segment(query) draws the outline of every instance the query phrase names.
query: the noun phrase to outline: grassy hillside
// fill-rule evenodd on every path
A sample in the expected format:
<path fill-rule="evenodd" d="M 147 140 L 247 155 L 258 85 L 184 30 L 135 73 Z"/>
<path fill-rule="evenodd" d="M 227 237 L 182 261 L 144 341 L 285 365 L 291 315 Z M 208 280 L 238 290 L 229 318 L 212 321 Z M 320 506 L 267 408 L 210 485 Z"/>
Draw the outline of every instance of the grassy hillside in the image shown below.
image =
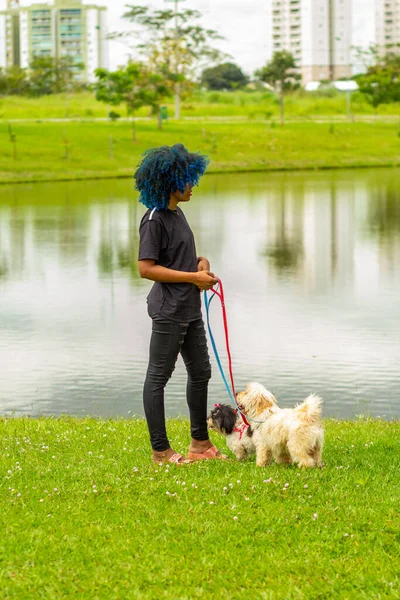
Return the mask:
<path fill-rule="evenodd" d="M 132 131 L 129 123 L 85 122 L 54 123 L 44 122 L 16 123 L 12 124 L 12 133 L 16 136 L 14 142 L 10 140 L 7 123 L 0 124 L 0 182 L 99 178 L 104 177 L 131 176 L 142 152 L 150 147 L 165 144 L 184 143 L 191 149 L 205 153 L 211 157 L 210 172 L 292 169 L 307 169 L 394 165 L 400 164 L 400 137 L 397 123 L 353 123 L 349 124 L 309 123 L 291 123 L 283 128 L 259 122 L 205 122 L 199 121 L 168 123 L 162 131 L 158 131 L 154 122 L 139 122 L 137 129 L 137 142 L 132 142 Z"/>
<path fill-rule="evenodd" d="M 268 92 L 199 92 L 182 101 L 182 117 L 245 117 L 249 119 L 278 118 L 279 106 L 276 96 Z M 67 96 L 63 94 L 38 98 L 28 98 L 13 96 L 0 98 L 0 119 L 35 119 L 72 117 L 79 118 L 105 118 L 107 114 L 107 105 L 97 102 L 90 92 Z M 288 119 L 315 119 L 323 117 L 346 118 L 346 98 L 344 94 L 330 91 L 328 94 L 299 92 L 289 95 L 286 100 L 286 111 Z M 355 116 L 374 116 L 374 110 L 359 92 L 352 94 L 352 110 Z M 400 105 L 395 103 L 379 107 L 377 115 L 398 117 L 400 113 Z M 137 113 L 144 118 L 149 115 L 149 108 L 144 108 Z M 122 116 L 126 115 L 124 106 L 112 108 Z M 173 102 L 168 103 L 169 114 L 172 118 L 174 114 Z"/>

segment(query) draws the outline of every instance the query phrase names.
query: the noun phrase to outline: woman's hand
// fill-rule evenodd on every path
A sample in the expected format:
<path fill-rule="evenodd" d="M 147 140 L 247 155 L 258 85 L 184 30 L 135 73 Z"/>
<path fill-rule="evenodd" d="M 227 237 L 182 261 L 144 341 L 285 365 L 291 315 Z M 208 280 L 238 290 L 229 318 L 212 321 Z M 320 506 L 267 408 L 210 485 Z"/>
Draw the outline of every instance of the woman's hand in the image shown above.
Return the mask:
<path fill-rule="evenodd" d="M 216 279 L 214 274 L 209 271 L 201 270 L 194 274 L 194 283 L 201 291 L 210 290 L 213 286 L 217 284 L 218 280 Z"/>

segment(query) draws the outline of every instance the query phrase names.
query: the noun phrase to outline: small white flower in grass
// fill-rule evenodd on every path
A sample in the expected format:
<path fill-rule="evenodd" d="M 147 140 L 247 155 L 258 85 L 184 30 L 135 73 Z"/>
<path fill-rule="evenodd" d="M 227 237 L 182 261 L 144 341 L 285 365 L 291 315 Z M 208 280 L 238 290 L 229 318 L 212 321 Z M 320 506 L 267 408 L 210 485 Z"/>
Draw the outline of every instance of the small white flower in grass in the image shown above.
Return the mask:
<path fill-rule="evenodd" d="M 19 493 L 18 492 L 17 497 L 21 497 L 21 493 Z"/>
<path fill-rule="evenodd" d="M 229 487 L 232 488 L 233 488 L 233 484 L 231 483 L 229 483 Z"/>
<path fill-rule="evenodd" d="M 54 490 L 52 491 L 58 492 L 58 488 L 54 488 Z"/>
<path fill-rule="evenodd" d="M 367 443 L 366 442 L 365 447 L 368 447 L 370 445 Z"/>
<path fill-rule="evenodd" d="M 308 489 L 308 485 L 306 483 L 304 486 L 304 489 Z"/>
<path fill-rule="evenodd" d="M 284 486 L 284 488 L 288 488 L 289 487 L 289 483 L 285 483 Z"/>
<path fill-rule="evenodd" d="M 71 467 L 68 465 L 65 467 L 68 469 Z"/>
<path fill-rule="evenodd" d="M 186 482 L 182 482 L 182 486 L 186 486 Z"/>
<path fill-rule="evenodd" d="M 12 474 L 12 471 L 10 470 L 6 471 L 9 473 L 7 474 Z"/>
<path fill-rule="evenodd" d="M 166 491 L 166 495 L 169 496 L 170 494 L 170 492 L 168 491 Z"/>
<path fill-rule="evenodd" d="M 300 473 L 295 474 L 298 476 L 296 477 L 300 477 Z"/>
<path fill-rule="evenodd" d="M 133 470 L 133 472 L 138 472 L 138 468 L 136 467 L 134 467 Z"/>
<path fill-rule="evenodd" d="M 239 517 L 235 516 L 234 515 L 233 520 L 238 520 L 238 518 Z"/>
<path fill-rule="evenodd" d="M 265 480 L 264 479 L 263 483 L 268 483 L 272 482 L 272 478 L 269 478 Z"/>
<path fill-rule="evenodd" d="M 212 501 L 209 502 L 210 505 L 214 505 L 214 502 Z"/>
<path fill-rule="evenodd" d="M 347 533 L 345 533 L 343 537 L 348 537 L 349 534 Z"/>
<path fill-rule="evenodd" d="M 48 513 L 47 517 L 51 517 L 53 515 L 49 514 Z"/>
<path fill-rule="evenodd" d="M 246 496 L 245 501 L 249 501 L 249 498 L 247 497 Z"/>
<path fill-rule="evenodd" d="M 229 490 L 228 489 L 225 485 L 223 488 L 224 493 L 225 492 Z"/>
<path fill-rule="evenodd" d="M 98 493 L 98 490 L 97 489 L 93 489 L 93 493 Z"/>
<path fill-rule="evenodd" d="M 40 499 L 40 503 L 44 502 L 44 499 Z"/>
<path fill-rule="evenodd" d="M 313 518 L 315 521 L 318 517 L 318 514 L 316 513 L 313 514 Z"/>
<path fill-rule="evenodd" d="M 150 477 L 150 481 L 153 481 L 155 479 L 152 477 Z"/>
<path fill-rule="evenodd" d="M 92 455 L 93 454 L 90 450 L 88 453 L 88 455 Z"/>
<path fill-rule="evenodd" d="M 256 487 L 254 484 L 251 489 L 253 490 L 257 488 Z"/>
<path fill-rule="evenodd" d="M 240 484 L 241 482 L 241 480 L 237 480 L 237 484 Z"/>

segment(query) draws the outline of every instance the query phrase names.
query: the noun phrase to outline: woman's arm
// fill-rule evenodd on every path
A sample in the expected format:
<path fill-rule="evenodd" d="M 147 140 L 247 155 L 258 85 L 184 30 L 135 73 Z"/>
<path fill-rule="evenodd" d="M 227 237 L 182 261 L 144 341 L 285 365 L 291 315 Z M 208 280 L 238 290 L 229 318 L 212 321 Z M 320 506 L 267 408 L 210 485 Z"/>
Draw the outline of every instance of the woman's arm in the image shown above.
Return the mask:
<path fill-rule="evenodd" d="M 154 260 L 139 260 L 139 272 L 141 277 L 154 281 L 165 283 L 191 283 L 197 286 L 201 290 L 209 290 L 217 283 L 217 279 L 209 271 L 187 272 L 179 271 L 156 265 Z"/>

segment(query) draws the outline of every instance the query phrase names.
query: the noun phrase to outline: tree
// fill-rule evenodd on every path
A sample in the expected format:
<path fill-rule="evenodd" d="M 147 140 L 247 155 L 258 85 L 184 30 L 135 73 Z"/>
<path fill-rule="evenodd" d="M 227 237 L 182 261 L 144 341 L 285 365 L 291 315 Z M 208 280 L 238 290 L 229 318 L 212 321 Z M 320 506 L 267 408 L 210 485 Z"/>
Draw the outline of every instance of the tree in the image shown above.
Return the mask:
<path fill-rule="evenodd" d="M 67 56 L 59 59 L 51 57 L 33 57 L 28 69 L 22 69 L 18 67 L 14 67 L 3 70 L 0 69 L 0 93 L 12 95 L 24 95 L 36 97 L 69 91 L 82 87 L 82 83 L 80 80 L 80 74 L 83 68 L 83 64 L 77 63 L 71 58 Z"/>
<path fill-rule="evenodd" d="M 76 63 L 69 55 L 58 59 L 51 57 L 34 57 L 28 69 L 29 77 L 29 94 L 33 96 L 41 96 L 56 93 L 67 92 L 82 85 L 80 81 L 80 75 L 84 67 L 83 63 Z"/>
<path fill-rule="evenodd" d="M 29 87 L 29 82 L 26 71 L 18 67 L 12 67 L 5 69 L 0 69 L 0 95 L 26 95 L 28 91 Z"/>
<path fill-rule="evenodd" d="M 215 30 L 202 28 L 198 22 L 201 17 L 201 13 L 195 10 L 157 10 L 151 11 L 150 7 L 127 5 L 128 10 L 122 17 L 140 28 L 134 31 L 110 34 L 110 39 L 123 38 L 128 40 L 134 38 L 133 47 L 146 61 L 149 68 L 154 74 L 161 74 L 166 71 L 172 75 L 168 80 L 168 85 L 175 91 L 175 118 L 180 119 L 180 103 L 181 95 L 190 89 L 191 83 L 200 69 L 211 62 L 216 62 L 227 56 L 209 45 L 211 41 L 223 39 Z"/>
<path fill-rule="evenodd" d="M 118 106 L 122 104 L 126 105 L 128 115 L 132 116 L 133 130 L 133 140 L 136 141 L 136 136 L 134 116 L 137 110 L 143 106 L 150 106 L 153 111 L 157 113 L 159 128 L 161 128 L 160 105 L 165 97 L 171 93 L 169 89 L 165 84 L 164 79 L 161 75 L 152 73 L 143 64 L 130 62 L 126 67 L 122 67 L 117 70 L 112 72 L 105 69 L 96 69 L 95 74 L 98 80 L 95 86 L 97 100 L 101 101 L 114 106 Z M 167 73 L 164 77 L 168 77 Z"/>
<path fill-rule="evenodd" d="M 281 125 L 284 126 L 284 97 L 286 92 L 297 87 L 298 87 L 301 76 L 297 70 L 297 66 L 294 57 L 289 51 L 283 50 L 274 53 L 271 61 L 255 73 L 256 77 L 272 86 L 279 95 L 280 115 Z"/>
<path fill-rule="evenodd" d="M 370 66 L 365 74 L 356 75 L 354 79 L 358 82 L 360 92 L 364 95 L 368 102 L 376 109 L 383 103 L 400 102 L 400 56 L 396 54 L 388 54 L 382 57 L 376 56 L 377 60 L 376 64 Z"/>
<path fill-rule="evenodd" d="M 249 80 L 242 71 L 239 66 L 231 62 L 227 62 L 204 70 L 201 77 L 201 84 L 206 86 L 209 90 L 231 90 L 246 86 Z"/>

